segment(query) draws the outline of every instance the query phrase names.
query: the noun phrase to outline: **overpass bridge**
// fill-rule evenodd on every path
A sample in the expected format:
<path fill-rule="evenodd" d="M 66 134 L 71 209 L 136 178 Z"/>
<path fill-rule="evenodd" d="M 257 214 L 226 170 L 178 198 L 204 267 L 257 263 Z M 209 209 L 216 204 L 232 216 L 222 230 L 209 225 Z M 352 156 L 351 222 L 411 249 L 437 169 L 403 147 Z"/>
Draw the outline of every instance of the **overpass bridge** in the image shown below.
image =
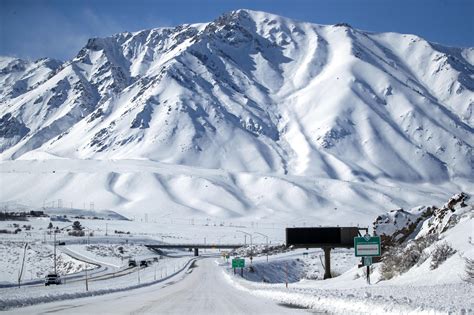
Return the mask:
<path fill-rule="evenodd" d="M 201 244 L 191 243 L 189 244 L 162 244 L 144 245 L 148 248 L 153 249 L 178 249 L 193 249 L 194 251 L 194 256 L 199 256 L 199 249 L 234 249 L 246 246 L 246 244 Z"/>

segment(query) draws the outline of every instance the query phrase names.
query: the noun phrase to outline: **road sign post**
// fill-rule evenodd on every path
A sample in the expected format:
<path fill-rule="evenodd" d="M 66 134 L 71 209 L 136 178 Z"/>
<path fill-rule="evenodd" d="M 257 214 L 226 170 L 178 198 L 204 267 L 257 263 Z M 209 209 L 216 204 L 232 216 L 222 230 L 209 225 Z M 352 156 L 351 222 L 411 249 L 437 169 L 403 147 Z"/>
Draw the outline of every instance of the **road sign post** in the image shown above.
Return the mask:
<path fill-rule="evenodd" d="M 235 258 L 233 259 L 232 260 L 232 267 L 234 270 L 234 275 L 235 273 L 235 269 L 237 268 L 241 268 L 241 275 L 243 278 L 243 269 L 245 266 L 245 259 L 241 258 Z"/>
<path fill-rule="evenodd" d="M 381 241 L 379 236 L 371 236 L 368 234 L 366 234 L 362 237 L 355 237 L 354 240 L 355 257 L 363 257 L 363 265 L 367 267 L 366 273 L 367 279 L 367 283 L 370 284 L 370 267 L 372 264 L 372 257 L 376 257 L 381 256 Z"/>

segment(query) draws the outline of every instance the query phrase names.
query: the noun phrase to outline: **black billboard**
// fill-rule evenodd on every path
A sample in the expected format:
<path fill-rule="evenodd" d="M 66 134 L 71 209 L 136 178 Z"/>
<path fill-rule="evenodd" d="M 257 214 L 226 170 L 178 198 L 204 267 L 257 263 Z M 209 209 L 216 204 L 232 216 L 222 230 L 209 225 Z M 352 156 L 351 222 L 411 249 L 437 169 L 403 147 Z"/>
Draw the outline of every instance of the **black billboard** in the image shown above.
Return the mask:
<path fill-rule="evenodd" d="M 291 246 L 305 248 L 337 247 L 352 248 L 354 245 L 354 237 L 359 236 L 359 227 L 298 227 L 296 228 L 286 228 L 286 246 Z"/>

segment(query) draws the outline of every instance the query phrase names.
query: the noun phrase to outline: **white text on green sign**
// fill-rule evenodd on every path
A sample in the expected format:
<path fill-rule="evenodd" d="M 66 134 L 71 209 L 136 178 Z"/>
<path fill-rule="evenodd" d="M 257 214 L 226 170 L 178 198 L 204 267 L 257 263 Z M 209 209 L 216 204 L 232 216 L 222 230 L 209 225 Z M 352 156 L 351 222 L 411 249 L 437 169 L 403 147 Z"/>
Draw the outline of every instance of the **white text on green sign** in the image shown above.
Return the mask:
<path fill-rule="evenodd" d="M 374 256 L 380 256 L 381 254 L 380 236 L 373 236 L 371 237 L 355 237 L 354 239 L 355 257 Z"/>
<path fill-rule="evenodd" d="M 245 266 L 245 261 L 244 259 L 236 258 L 234 259 L 232 259 L 232 268 L 244 268 Z"/>

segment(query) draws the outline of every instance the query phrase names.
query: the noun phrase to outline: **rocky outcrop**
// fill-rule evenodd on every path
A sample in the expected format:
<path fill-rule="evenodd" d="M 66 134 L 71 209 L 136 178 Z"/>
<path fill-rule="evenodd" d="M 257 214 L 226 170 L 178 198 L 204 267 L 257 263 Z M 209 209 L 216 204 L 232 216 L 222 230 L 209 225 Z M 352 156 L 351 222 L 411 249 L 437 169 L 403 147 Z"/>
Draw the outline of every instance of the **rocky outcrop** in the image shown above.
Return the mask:
<path fill-rule="evenodd" d="M 407 211 L 403 209 L 390 210 L 390 211 L 377 217 L 373 224 L 374 234 L 381 236 L 382 248 L 384 249 L 401 244 L 411 239 L 415 239 L 430 235 L 436 235 L 444 232 L 455 225 L 458 221 L 461 215 L 468 211 L 472 211 L 472 206 L 467 205 L 466 202 L 470 197 L 466 194 L 462 192 L 451 197 L 447 203 L 440 208 L 433 206 L 426 206 L 414 208 Z"/>

